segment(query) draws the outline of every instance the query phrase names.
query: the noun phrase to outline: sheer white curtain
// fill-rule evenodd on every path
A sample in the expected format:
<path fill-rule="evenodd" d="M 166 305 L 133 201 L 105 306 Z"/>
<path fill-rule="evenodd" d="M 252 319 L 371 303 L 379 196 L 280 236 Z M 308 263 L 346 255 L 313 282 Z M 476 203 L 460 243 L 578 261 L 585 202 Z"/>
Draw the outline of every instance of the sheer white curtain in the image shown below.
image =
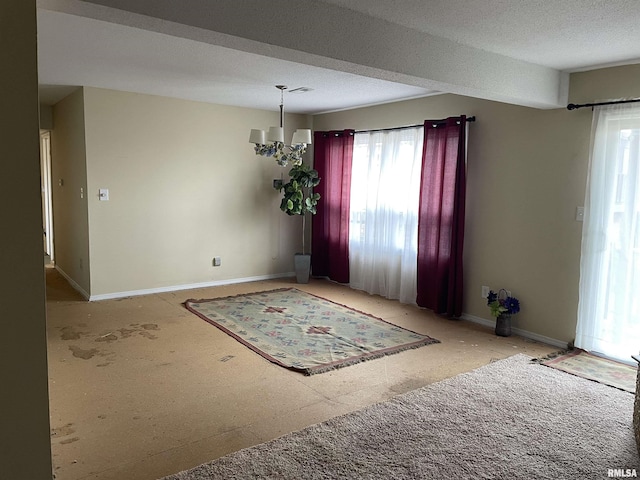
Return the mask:
<path fill-rule="evenodd" d="M 416 303 L 417 237 L 419 193 L 423 137 L 423 127 L 355 134 L 352 168 L 349 248 L 350 286 L 406 303 Z"/>
<path fill-rule="evenodd" d="M 597 107 L 594 111 L 590 165 L 585 208 L 582 243 L 580 289 L 576 346 L 626 362 L 631 362 L 630 355 L 640 352 L 640 108 L 637 104 Z"/>

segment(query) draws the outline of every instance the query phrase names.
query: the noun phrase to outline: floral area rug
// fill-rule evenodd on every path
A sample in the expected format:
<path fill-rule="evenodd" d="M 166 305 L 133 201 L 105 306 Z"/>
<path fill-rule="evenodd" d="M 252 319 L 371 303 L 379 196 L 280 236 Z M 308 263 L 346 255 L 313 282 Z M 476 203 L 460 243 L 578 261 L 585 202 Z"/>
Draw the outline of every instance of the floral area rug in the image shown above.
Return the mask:
<path fill-rule="evenodd" d="M 578 376 L 624 390 L 633 393 L 635 393 L 637 369 L 634 367 L 593 355 L 581 349 L 575 349 L 568 352 L 564 352 L 552 358 L 541 359 L 537 361 L 544 365 Z"/>
<path fill-rule="evenodd" d="M 206 321 L 222 330 L 273 363 L 308 375 L 323 372 L 405 350 L 440 342 L 436 339 L 407 330 L 370 315 L 293 288 L 286 288 L 231 297 L 200 300 L 187 300 L 184 304 L 187 309 Z"/>

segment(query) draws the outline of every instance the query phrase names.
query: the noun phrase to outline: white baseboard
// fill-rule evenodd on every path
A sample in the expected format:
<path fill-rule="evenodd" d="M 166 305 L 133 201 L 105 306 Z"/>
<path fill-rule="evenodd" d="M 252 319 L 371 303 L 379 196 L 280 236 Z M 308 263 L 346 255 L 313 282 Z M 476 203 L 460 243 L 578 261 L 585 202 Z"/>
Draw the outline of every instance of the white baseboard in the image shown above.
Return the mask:
<path fill-rule="evenodd" d="M 295 272 L 286 272 L 288 273 L 262 275 L 250 277 L 212 281 L 188 284 L 177 285 L 138 290 L 118 292 L 96 295 L 92 295 L 85 297 L 90 301 L 96 301 L 152 294 L 193 289 L 227 285 L 234 284 L 251 282 L 291 277 L 295 276 Z"/>
<path fill-rule="evenodd" d="M 218 286 L 291 277 L 295 277 L 295 272 L 264 275 L 249 277 L 178 285 L 139 290 L 127 291 L 96 295 L 90 295 L 56 264 L 55 268 L 70 284 L 75 289 L 88 301 L 96 301 L 160 293 Z M 560 348 L 567 348 L 567 342 L 540 335 L 529 331 L 517 328 L 511 328 L 514 334 Z M 495 320 L 490 320 L 469 314 L 463 313 L 461 319 L 493 328 L 495 327 Z"/>
<path fill-rule="evenodd" d="M 74 280 L 64 271 L 56 264 L 54 268 L 68 281 L 71 286 L 83 296 L 86 300 L 90 300 L 90 295 Z"/>
<path fill-rule="evenodd" d="M 517 328 L 512 328 L 513 333 L 520 336 L 543 343 L 561 348 L 567 348 L 567 342 L 540 335 L 529 331 Z M 496 320 L 490 320 L 464 313 L 463 312 L 461 319 L 470 321 L 475 323 L 494 328 L 496 323 Z"/>

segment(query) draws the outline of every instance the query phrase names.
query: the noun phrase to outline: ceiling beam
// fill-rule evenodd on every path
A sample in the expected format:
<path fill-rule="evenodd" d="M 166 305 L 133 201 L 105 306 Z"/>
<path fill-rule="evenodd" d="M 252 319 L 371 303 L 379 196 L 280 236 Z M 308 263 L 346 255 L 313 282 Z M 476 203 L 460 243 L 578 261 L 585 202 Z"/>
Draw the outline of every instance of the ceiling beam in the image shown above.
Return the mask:
<path fill-rule="evenodd" d="M 333 5 L 311 0 L 191 0 L 38 0 L 39 7 L 161 33 L 266 56 L 439 91 L 538 108 L 558 108 L 566 105 L 568 94 L 568 74 L 554 69 L 525 62 L 468 46 Z"/>

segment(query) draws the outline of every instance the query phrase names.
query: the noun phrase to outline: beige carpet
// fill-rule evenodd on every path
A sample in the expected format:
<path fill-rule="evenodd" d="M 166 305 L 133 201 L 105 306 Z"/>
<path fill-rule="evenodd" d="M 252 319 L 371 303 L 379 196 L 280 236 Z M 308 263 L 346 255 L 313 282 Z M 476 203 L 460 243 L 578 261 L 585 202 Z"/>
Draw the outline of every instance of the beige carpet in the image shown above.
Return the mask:
<path fill-rule="evenodd" d="M 443 479 L 599 479 L 608 478 L 609 469 L 635 469 L 640 473 L 640 462 L 632 430 L 633 395 L 629 393 L 533 363 L 524 355 L 517 355 L 462 375 L 398 396 L 393 399 L 232 454 L 212 462 L 165 478 L 170 480 L 239 479 Z"/>

